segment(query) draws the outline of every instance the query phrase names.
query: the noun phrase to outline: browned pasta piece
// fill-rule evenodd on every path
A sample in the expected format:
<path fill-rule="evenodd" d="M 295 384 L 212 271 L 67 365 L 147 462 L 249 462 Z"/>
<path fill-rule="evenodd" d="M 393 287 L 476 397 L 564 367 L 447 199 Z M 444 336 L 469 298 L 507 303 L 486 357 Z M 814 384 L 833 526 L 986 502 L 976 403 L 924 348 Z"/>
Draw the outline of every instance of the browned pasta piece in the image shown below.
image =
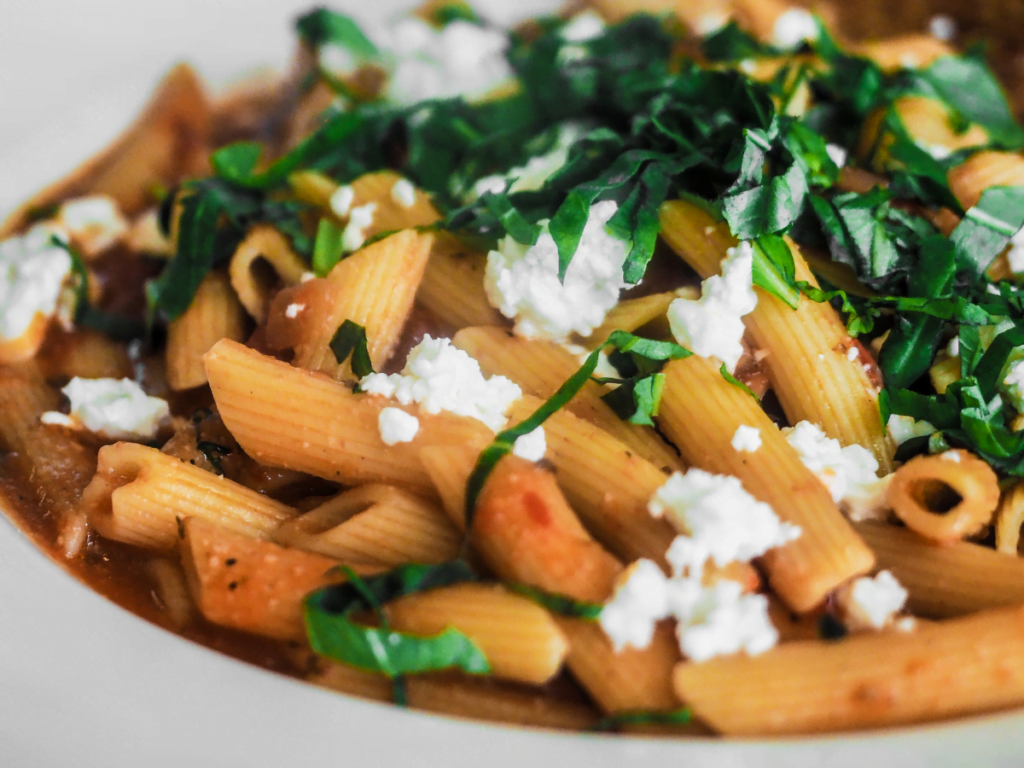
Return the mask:
<path fill-rule="evenodd" d="M 1017 556 L 1022 523 L 1024 525 L 1024 483 L 1017 482 L 1004 492 L 996 514 L 995 526 L 996 548 L 999 552 L 1009 555 Z"/>
<path fill-rule="evenodd" d="M 154 557 L 146 562 L 145 569 L 152 580 L 162 613 L 171 627 L 180 630 L 191 623 L 196 612 L 196 607 L 189 590 L 180 562 L 164 557 Z"/>
<path fill-rule="evenodd" d="M 897 98 L 889 108 L 880 108 L 865 121 L 857 149 L 857 156 L 876 170 L 883 171 L 889 162 L 889 148 L 895 140 L 895 135 L 885 128 L 885 119 L 890 109 L 895 111 L 910 137 L 928 150 L 935 149 L 942 152 L 950 152 L 988 143 L 988 134 L 980 125 L 972 124 L 967 130 L 958 132 L 950 109 L 945 103 L 933 97 L 911 95 Z"/>
<path fill-rule="evenodd" d="M 609 597 L 614 582 L 623 566 L 588 536 L 546 472 L 514 456 L 502 459 L 494 470 L 479 499 L 471 540 L 489 566 L 503 579 L 520 581 L 578 599 L 604 601 Z M 604 712 L 644 709 L 673 709 L 679 704 L 668 683 L 670 668 L 680 655 L 671 632 L 657 632 L 651 645 L 643 650 L 628 649 L 616 654 L 600 626 L 580 620 L 559 618 L 558 622 L 571 643 L 566 665 Z M 423 450 L 423 461 L 433 477 L 448 513 L 459 526 L 464 524 L 464 488 L 477 456 L 473 451 L 457 447 L 432 447 Z"/>
<path fill-rule="evenodd" d="M 69 333 L 50 333 L 46 344 L 40 351 L 35 360 L 46 379 L 95 378 L 128 378 L 133 374 L 132 364 L 123 344 L 113 341 L 95 330 L 77 329 Z"/>
<path fill-rule="evenodd" d="M 964 162 L 950 170 L 948 179 L 951 190 L 965 209 L 969 209 L 977 204 L 984 190 L 993 186 L 1015 186 L 1024 184 L 1024 157 L 1017 153 L 990 150 L 974 154 Z"/>
<path fill-rule="evenodd" d="M 213 345 L 224 338 L 240 341 L 246 337 L 246 323 L 245 312 L 229 282 L 227 276 L 220 272 L 211 272 L 201 283 L 191 304 L 183 314 L 169 324 L 167 333 L 166 360 L 166 375 L 168 384 L 172 390 L 179 391 L 204 385 L 207 381 L 203 361 L 203 357 Z"/>
<path fill-rule="evenodd" d="M 600 717 L 599 713 L 585 702 L 502 681 L 449 673 L 409 676 L 405 681 L 409 708 L 451 716 L 516 725 L 558 729 L 580 730 L 594 724 Z M 323 664 L 321 669 L 309 678 L 310 682 L 344 693 L 383 702 L 393 701 L 392 683 L 382 676 L 338 664 Z"/>
<path fill-rule="evenodd" d="M 375 204 L 372 224 L 363 231 L 369 237 L 385 232 L 431 225 L 441 217 L 427 195 L 419 190 L 415 190 L 412 205 L 406 205 L 398 199 L 394 191 L 395 185 L 403 178 L 392 171 L 380 171 L 361 176 L 351 184 L 354 193 L 352 208 L 371 203 Z"/>
<path fill-rule="evenodd" d="M 811 421 L 843 445 L 859 444 L 871 451 L 883 471 L 891 471 L 893 448 L 882 427 L 877 404 L 878 390 L 864 364 L 871 362 L 866 352 L 850 337 L 836 311 L 828 303 L 817 303 L 802 297 L 796 310 L 760 288 L 754 288 L 758 298 L 757 307 L 743 318 L 757 348 L 768 352 L 763 361 L 774 389 L 790 422 Z M 727 249 L 737 245 L 726 224 L 715 222 L 708 214 L 689 202 L 672 201 L 661 207 L 662 235 L 672 248 L 703 277 L 718 273 Z M 816 281 L 794 244 L 790 243 L 794 258 L 797 279 L 816 285 Z M 857 350 L 857 356 L 852 359 L 851 349 Z"/>
<path fill-rule="evenodd" d="M 483 283 L 486 266 L 486 256 L 467 248 L 456 236 L 446 232 L 438 232 L 417 295 L 417 302 L 440 320 L 456 329 L 477 326 L 498 326 L 507 325 L 507 320 L 488 302 Z"/>
<path fill-rule="evenodd" d="M 854 51 L 878 64 L 882 69 L 892 72 L 905 68 L 927 68 L 937 59 L 955 52 L 951 45 L 929 34 L 914 33 L 863 42 L 853 47 Z"/>
<path fill-rule="evenodd" d="M 408 596 L 387 604 L 384 610 L 391 625 L 397 630 L 420 635 L 434 635 L 451 626 L 466 634 L 483 652 L 495 676 L 525 683 L 540 685 L 552 679 L 560 670 L 568 649 L 567 639 L 548 612 L 530 600 L 510 593 L 497 585 L 461 584 Z"/>
<path fill-rule="evenodd" d="M 592 349 L 604 343 L 614 330 L 633 331 L 665 316 L 669 305 L 677 298 L 684 296 L 691 298 L 699 298 L 699 291 L 689 288 L 677 291 L 653 294 L 637 298 L 622 300 L 608 312 L 603 323 L 586 340 L 586 346 Z"/>
<path fill-rule="evenodd" d="M 24 453 L 29 432 L 38 421 L 39 416 L 44 412 L 57 409 L 60 403 L 60 394 L 47 384 L 35 366 L 29 365 L 22 368 L 0 368 L 0 450 L 17 454 Z"/>
<path fill-rule="evenodd" d="M 157 549 L 171 549 L 179 539 L 178 521 L 190 516 L 200 517 L 236 532 L 254 537 L 266 538 L 280 524 L 294 515 L 293 509 L 234 482 L 186 463 L 147 446 L 121 442 L 100 449 L 96 475 L 83 493 L 82 502 L 92 524 L 103 536 L 134 545 Z"/>
<path fill-rule="evenodd" d="M 370 358 L 375 370 L 379 370 L 390 357 L 396 346 L 409 314 L 432 247 L 433 236 L 405 230 L 373 244 L 340 262 L 325 279 L 329 287 L 321 295 L 321 301 L 306 307 L 303 312 L 305 334 L 295 349 L 294 365 L 323 372 L 340 379 L 352 377 L 348 363 L 339 364 L 329 346 L 332 339 L 345 319 L 365 327 Z"/>
<path fill-rule="evenodd" d="M 673 675 L 677 691 L 699 717 L 723 734 L 741 736 L 813 733 L 913 723 L 1004 708 L 1024 702 L 1024 607 L 987 610 L 972 616 L 934 624 L 920 624 L 912 631 L 861 634 L 832 642 L 813 641 L 786 643 L 756 657 L 722 657 L 698 664 L 680 664 Z"/>
<path fill-rule="evenodd" d="M 668 570 L 665 554 L 676 533 L 666 519 L 655 519 L 646 508 L 653 493 L 668 479 L 665 473 L 596 426 L 563 409 L 554 414 L 544 424 L 547 449 L 546 458 L 554 467 L 557 482 L 583 523 L 597 539 L 617 556 L 628 562 L 644 557 L 655 561 Z M 513 408 L 509 423 L 517 423 L 533 413 L 543 402 L 531 396 L 524 396 Z"/>
<path fill-rule="evenodd" d="M 347 387 L 324 376 L 299 369 L 227 340 L 218 343 L 206 356 L 206 367 L 213 395 L 224 423 L 247 454 L 263 465 L 290 469 L 348 485 L 379 481 L 433 496 L 433 486 L 418 457 L 423 445 L 440 444 L 475 445 L 482 449 L 494 436 L 480 421 L 443 412 L 434 416 L 413 410 L 421 425 L 414 441 L 387 447 L 380 438 L 378 423 L 380 411 L 387 407 L 399 407 L 396 402 L 375 396 L 354 393 Z"/>
<path fill-rule="evenodd" d="M 462 537 L 439 506 L 434 502 L 400 489 L 388 486 L 371 484 L 347 491 L 281 526 L 274 534 L 275 540 L 283 544 L 321 553 L 346 562 L 393 567 L 407 562 L 440 563 L 452 560 L 458 555 Z"/>
<path fill-rule="evenodd" d="M 299 284 L 307 270 L 305 263 L 294 251 L 286 238 L 276 229 L 269 225 L 258 225 L 253 227 L 236 249 L 229 266 L 230 283 L 248 314 L 259 323 L 264 322 L 274 289 L 279 285 L 288 286 Z"/>
<path fill-rule="evenodd" d="M 212 623 L 242 631 L 285 640 L 305 640 L 302 601 L 307 594 L 321 587 L 344 580 L 344 576 L 335 570 L 338 561 L 313 553 L 283 548 L 271 542 L 251 538 L 198 518 L 188 518 L 184 523 L 184 538 L 181 545 L 182 564 L 192 596 L 204 617 Z"/>
<path fill-rule="evenodd" d="M 203 88 L 194 71 L 186 65 L 177 65 L 165 76 L 140 118 L 106 149 L 86 162 L 67 177 L 39 192 L 15 211 L 0 227 L 0 239 L 5 238 L 29 225 L 34 211 L 48 208 L 66 199 L 91 194 L 105 194 L 114 198 L 125 215 L 134 215 L 152 203 L 152 191 L 156 185 L 169 186 L 185 175 L 202 173 L 208 153 L 209 107 Z"/>
<path fill-rule="evenodd" d="M 768 552 L 760 561 L 772 586 L 793 610 L 804 613 L 821 603 L 832 590 L 846 580 L 869 571 L 875 559 L 836 506 L 824 485 L 809 471 L 773 423 L 752 397 L 723 379 L 714 363 L 697 355 L 669 363 L 664 370 L 666 378 L 658 424 L 692 465 L 713 473 L 737 476 L 750 494 L 771 506 L 780 519 L 801 526 L 802 534 L 798 539 Z M 757 427 L 763 444 L 754 454 L 736 452 L 730 441 L 740 425 Z"/>
<path fill-rule="evenodd" d="M 1000 497 L 997 477 L 986 462 L 963 450 L 951 450 L 938 455 L 915 457 L 897 470 L 887 489 L 885 502 L 906 525 L 922 536 L 939 543 L 946 543 L 975 535 L 990 523 Z"/>
<path fill-rule="evenodd" d="M 452 343 L 477 360 L 486 375 L 503 375 L 518 384 L 525 393 L 544 399 L 549 398 L 581 365 L 580 361 L 558 344 L 545 341 L 523 339 L 502 328 L 481 327 L 463 329 L 455 335 Z M 657 466 L 672 469 L 680 468 L 679 457 L 651 428 L 631 425 L 623 421 L 599 398 L 603 393 L 599 385 L 588 381 L 566 408 L 574 414 L 593 423 Z"/>
<path fill-rule="evenodd" d="M 934 388 L 939 394 L 943 394 L 948 386 L 961 378 L 961 361 L 959 357 L 949 357 L 943 349 L 938 355 L 935 363 L 929 370 L 929 376 Z"/>
<path fill-rule="evenodd" d="M 1024 559 L 1007 555 L 977 544 L 959 541 L 938 546 L 906 528 L 876 523 L 864 523 L 857 526 L 858 532 L 875 553 L 879 569 L 888 569 L 908 591 L 908 608 L 913 614 L 933 618 L 947 618 L 1005 605 L 1024 604 Z"/>

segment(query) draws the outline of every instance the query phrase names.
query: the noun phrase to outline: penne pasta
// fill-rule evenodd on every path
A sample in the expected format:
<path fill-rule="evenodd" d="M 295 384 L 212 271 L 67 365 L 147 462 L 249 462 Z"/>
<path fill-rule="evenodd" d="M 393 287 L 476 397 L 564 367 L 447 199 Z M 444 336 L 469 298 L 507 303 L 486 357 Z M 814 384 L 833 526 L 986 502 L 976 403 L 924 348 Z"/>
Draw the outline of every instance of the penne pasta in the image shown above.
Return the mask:
<path fill-rule="evenodd" d="M 950 189 L 966 210 L 978 204 L 983 190 L 995 186 L 1015 186 L 1024 184 L 1024 157 L 1017 153 L 988 150 L 973 154 L 967 160 L 951 169 L 948 175 Z"/>
<path fill-rule="evenodd" d="M 691 288 L 684 288 L 677 291 L 653 294 L 633 299 L 623 299 L 606 316 L 605 320 L 585 341 L 586 347 L 593 349 L 605 343 L 613 331 L 620 330 L 632 332 L 664 317 L 672 301 L 682 296 L 693 299 L 699 297 L 699 292 Z"/>
<path fill-rule="evenodd" d="M 504 326 L 508 323 L 499 312 L 491 306 L 485 293 L 483 283 L 487 257 L 469 249 L 457 238 L 449 233 L 440 232 L 436 235 L 416 298 L 417 303 L 443 322 L 455 329 L 478 326 Z"/>
<path fill-rule="evenodd" d="M 264 323 L 274 290 L 279 284 L 286 287 L 300 283 L 307 272 L 306 264 L 294 251 L 285 237 L 274 227 L 267 225 L 253 227 L 236 249 L 229 266 L 230 283 L 246 312 L 258 323 Z"/>

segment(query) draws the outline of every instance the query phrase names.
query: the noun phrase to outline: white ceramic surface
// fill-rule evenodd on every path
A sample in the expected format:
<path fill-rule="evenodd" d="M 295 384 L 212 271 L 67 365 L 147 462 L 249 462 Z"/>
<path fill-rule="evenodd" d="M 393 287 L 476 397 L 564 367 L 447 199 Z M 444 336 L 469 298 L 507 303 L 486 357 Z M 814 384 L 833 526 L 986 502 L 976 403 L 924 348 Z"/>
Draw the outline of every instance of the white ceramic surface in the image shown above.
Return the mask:
<path fill-rule="evenodd" d="M 675 765 L 697 768 L 828 766 L 1012 766 L 1024 763 L 1024 716 L 1012 714 L 889 733 L 799 740 L 748 742 L 645 740 L 523 731 L 444 719 L 345 698 L 237 662 L 177 638 L 134 617 L 83 587 L 41 554 L 0 516 L 0 766 L 7 768 L 132 768 L 174 766 L 244 766 L 251 768 L 308 765 L 410 766 L 561 766 Z M 222 83 L 260 64 L 282 65 L 291 49 L 290 19 L 305 6 L 290 0 L 164 0 L 1 0 L 0 13 L 0 213 L 102 146 L 129 120 L 161 73 L 179 58 L 190 60 L 212 81 Z M 551 6 L 549 0 L 477 3 L 509 19 Z M 351 7 L 356 16 L 393 13 L 403 0 L 380 0 Z"/>

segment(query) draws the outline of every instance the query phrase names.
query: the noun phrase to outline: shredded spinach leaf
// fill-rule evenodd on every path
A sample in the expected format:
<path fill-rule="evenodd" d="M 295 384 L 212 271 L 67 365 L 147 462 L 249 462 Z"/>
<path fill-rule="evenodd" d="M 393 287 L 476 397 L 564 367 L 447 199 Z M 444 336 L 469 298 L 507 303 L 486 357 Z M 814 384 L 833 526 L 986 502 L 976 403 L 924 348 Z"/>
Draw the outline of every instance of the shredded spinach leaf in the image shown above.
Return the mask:
<path fill-rule="evenodd" d="M 511 583 L 503 585 L 510 591 L 528 598 L 552 613 L 565 617 L 583 619 L 589 621 L 596 621 L 599 617 L 604 606 L 602 604 L 576 600 L 564 595 L 552 593 L 533 586 L 520 583 Z"/>
<path fill-rule="evenodd" d="M 338 363 L 342 364 L 351 356 L 351 366 L 353 374 L 360 379 L 374 373 L 367 346 L 367 340 L 365 328 L 347 318 L 336 332 L 329 345 Z"/>
<path fill-rule="evenodd" d="M 661 725 L 685 725 L 692 721 L 692 711 L 687 707 L 672 711 L 659 711 L 647 710 L 624 712 L 618 713 L 604 717 L 592 726 L 591 730 L 600 732 L 621 730 L 624 726 L 656 724 Z"/>

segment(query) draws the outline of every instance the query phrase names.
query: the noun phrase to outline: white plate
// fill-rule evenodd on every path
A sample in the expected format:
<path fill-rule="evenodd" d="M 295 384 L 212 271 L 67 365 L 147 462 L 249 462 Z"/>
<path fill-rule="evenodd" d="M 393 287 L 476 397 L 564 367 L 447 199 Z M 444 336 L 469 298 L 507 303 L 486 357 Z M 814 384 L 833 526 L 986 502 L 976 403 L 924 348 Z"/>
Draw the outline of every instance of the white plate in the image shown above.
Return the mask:
<path fill-rule="evenodd" d="M 15 768 L 129 768 L 175 766 L 381 765 L 386 766 L 609 766 L 641 764 L 700 766 L 876 766 L 1013 765 L 1024 752 L 1024 716 L 1011 714 L 883 734 L 754 742 L 642 740 L 518 730 L 440 718 L 342 697 L 229 659 L 147 624 L 88 590 L 43 556 L 5 520 L 0 522 L 0 766 Z M 290 19 L 306 6 L 286 0 L 145 0 L 3 0 L 0 43 L 0 213 L 104 145 L 130 119 L 162 72 L 181 57 L 193 61 L 210 80 L 221 83 L 259 64 L 283 65 L 291 49 Z M 477 2 L 505 19 L 554 6 L 547 0 L 509 3 Z M 403 0 L 381 0 L 355 8 L 355 15 L 391 13 Z"/>

